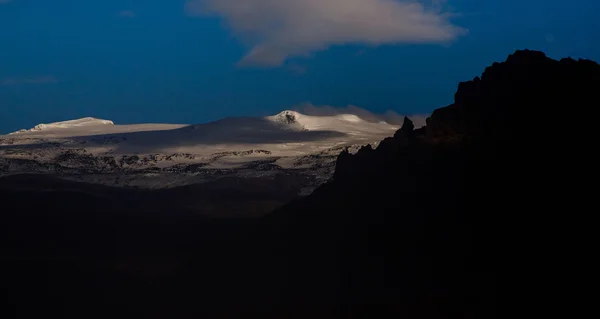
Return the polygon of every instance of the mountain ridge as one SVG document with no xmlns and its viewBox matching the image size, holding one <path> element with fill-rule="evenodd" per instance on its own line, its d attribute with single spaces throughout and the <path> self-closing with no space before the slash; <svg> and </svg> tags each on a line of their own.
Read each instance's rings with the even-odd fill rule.
<svg viewBox="0 0 600 319">
<path fill-rule="evenodd" d="M 314 180 L 314 187 L 330 176 L 337 155 L 344 146 L 354 149 L 363 144 L 376 142 L 383 137 L 391 135 L 397 127 L 386 123 L 372 123 L 349 115 L 311 116 L 288 110 L 272 116 L 262 117 L 231 117 L 203 124 L 190 125 L 178 124 L 149 124 L 115 125 L 112 121 L 88 118 L 38 125 L 34 129 L 0 137 L 0 175 L 37 172 L 82 181 L 114 186 L 133 186 L 147 188 L 171 187 L 203 182 L 217 175 L 232 174 L 240 177 L 278 174 L 277 171 L 302 170 Z M 124 180 L 119 174 L 128 176 Z"/>
<path fill-rule="evenodd" d="M 579 130 L 569 128 L 562 113 L 551 106 L 571 106 L 573 111 L 584 111 L 600 102 L 593 88 L 600 86 L 600 64 L 586 60 L 552 60 L 539 51 L 517 50 L 503 62 L 491 64 L 481 76 L 459 84 L 454 103 L 434 111 L 423 128 L 415 129 L 408 117 L 394 136 L 382 140 L 377 147 L 365 146 L 353 155 L 343 151 L 339 156 L 333 178 L 306 197 L 296 200 L 265 217 L 265 242 L 279 241 L 273 253 L 289 255 L 291 286 L 300 291 L 309 291 L 312 286 L 328 287 L 308 296 L 290 291 L 291 295 L 318 303 L 333 299 L 341 304 L 394 304 L 404 298 L 463 317 L 492 318 L 497 316 L 499 285 L 504 279 L 518 281 L 523 275 L 529 283 L 514 282 L 515 287 L 536 289 L 535 253 L 546 240 L 552 242 L 556 228 L 548 223 L 564 224 L 564 215 L 556 219 L 548 215 L 552 211 L 571 211 L 579 199 L 572 187 L 578 188 L 576 179 L 591 167 L 583 163 L 580 156 L 593 135 L 581 136 Z"/>
<path fill-rule="evenodd" d="M 101 119 L 93 117 L 87 117 L 48 123 L 40 123 L 29 129 L 22 129 L 6 134 L 7 135 L 37 132 L 53 129 L 66 129 L 89 126 L 105 125 L 116 126 L 114 125 L 125 126 L 150 126 L 154 125 L 159 126 L 163 125 L 182 126 L 200 126 L 208 124 L 213 124 L 222 121 L 234 121 L 243 119 L 258 118 L 263 118 L 275 122 L 286 124 L 292 124 L 297 123 L 301 118 L 308 122 L 313 121 L 317 118 L 323 118 L 325 121 L 333 119 L 337 120 L 357 123 L 362 121 L 367 122 L 371 122 L 361 118 L 360 116 L 348 113 L 349 114 L 321 115 L 309 115 L 303 114 L 298 111 L 288 110 L 284 110 L 274 115 L 262 117 L 226 117 L 222 119 L 200 124 L 181 124 L 159 123 L 120 124 L 115 124 L 112 120 Z M 379 121 L 379 124 L 384 124 L 393 125 L 384 121 Z"/>
</svg>

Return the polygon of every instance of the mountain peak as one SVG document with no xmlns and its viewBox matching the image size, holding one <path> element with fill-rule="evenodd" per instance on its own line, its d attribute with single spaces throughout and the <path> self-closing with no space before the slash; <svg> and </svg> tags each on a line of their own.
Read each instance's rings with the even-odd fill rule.
<svg viewBox="0 0 600 319">
<path fill-rule="evenodd" d="M 295 111 L 289 110 L 285 110 L 271 117 L 274 121 L 283 123 L 288 124 L 290 124 L 297 123 L 298 119 L 302 116 L 304 116 L 300 113 Z"/>
</svg>

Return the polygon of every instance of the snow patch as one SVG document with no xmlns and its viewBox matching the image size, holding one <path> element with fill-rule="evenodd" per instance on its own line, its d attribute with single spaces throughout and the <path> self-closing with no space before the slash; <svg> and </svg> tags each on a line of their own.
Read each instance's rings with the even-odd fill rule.
<svg viewBox="0 0 600 319">
<path fill-rule="evenodd" d="M 352 114 L 341 114 L 336 116 L 337 117 L 342 120 L 350 122 L 359 122 L 364 121 L 357 116 Z"/>
</svg>

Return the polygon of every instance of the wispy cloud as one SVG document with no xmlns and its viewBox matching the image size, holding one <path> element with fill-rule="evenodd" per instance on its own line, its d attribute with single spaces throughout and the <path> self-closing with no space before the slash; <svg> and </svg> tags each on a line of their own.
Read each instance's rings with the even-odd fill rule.
<svg viewBox="0 0 600 319">
<path fill-rule="evenodd" d="M 306 103 L 295 107 L 293 109 L 303 114 L 319 116 L 328 116 L 342 114 L 352 114 L 357 116 L 366 121 L 373 122 L 379 122 L 383 121 L 393 125 L 401 126 L 405 115 L 389 110 L 381 114 L 374 113 L 363 108 L 351 105 L 344 107 L 336 107 L 324 105 L 322 106 L 317 106 L 310 103 Z M 422 114 L 407 115 L 414 123 L 417 128 L 424 126 L 426 123 L 426 119 L 430 115 Z"/>
<path fill-rule="evenodd" d="M 11 0 L 0 0 L 0 4 L 3 4 L 11 2 Z"/>
<path fill-rule="evenodd" d="M 118 16 L 124 18 L 133 18 L 137 17 L 137 14 L 134 12 L 130 10 L 123 10 L 119 12 L 118 11 Z"/>
<path fill-rule="evenodd" d="M 32 77 L 7 77 L 0 79 L 0 86 L 12 86 L 31 85 L 50 84 L 57 83 L 58 79 L 53 76 L 36 76 Z"/>
<path fill-rule="evenodd" d="M 448 43 L 467 31 L 452 24 L 449 20 L 450 15 L 442 11 L 444 0 L 251 0 L 186 0 L 186 12 L 193 16 L 216 15 L 223 17 L 234 32 L 251 47 L 249 53 L 242 59 L 241 64 L 269 66 L 280 66 L 290 57 L 306 56 L 314 52 L 325 50 L 331 46 L 349 43 L 375 45 L 405 43 Z"/>
</svg>

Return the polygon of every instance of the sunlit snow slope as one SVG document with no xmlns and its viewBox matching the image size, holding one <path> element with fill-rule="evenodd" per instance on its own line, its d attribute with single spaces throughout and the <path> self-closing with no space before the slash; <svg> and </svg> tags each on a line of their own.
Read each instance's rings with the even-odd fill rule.
<svg viewBox="0 0 600 319">
<path fill-rule="evenodd" d="M 382 139 L 393 134 L 397 127 L 383 122 L 375 123 L 363 120 L 355 115 L 343 114 L 332 116 L 311 116 L 292 111 L 284 111 L 273 116 L 228 118 L 204 124 L 193 125 L 175 124 L 153 124 L 115 125 L 112 121 L 93 118 L 88 118 L 38 125 L 31 129 L 0 136 L 0 174 L 11 174 L 21 172 L 36 172 L 58 174 L 88 181 L 114 185 L 115 176 L 125 172 L 132 178 L 123 186 L 164 187 L 199 182 L 208 174 L 233 174 L 242 175 L 263 174 L 267 171 L 292 169 L 310 171 L 315 174 L 328 174 L 338 153 L 346 147 L 355 149 L 362 145 L 376 143 Z"/>
</svg>

